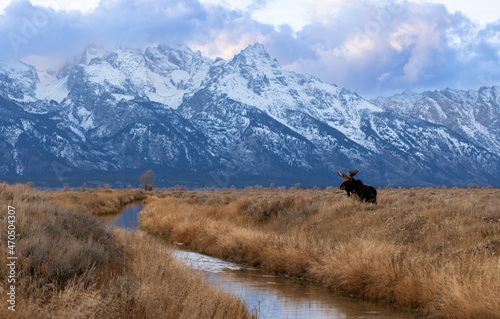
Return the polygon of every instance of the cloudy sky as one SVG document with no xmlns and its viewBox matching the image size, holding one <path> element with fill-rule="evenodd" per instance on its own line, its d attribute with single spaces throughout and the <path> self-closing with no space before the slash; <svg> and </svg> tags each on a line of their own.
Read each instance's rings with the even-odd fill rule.
<svg viewBox="0 0 500 319">
<path fill-rule="evenodd" d="M 457 1 L 445 0 L 420 1 L 326 0 L 190 0 L 183 1 L 153 0 L 0 0 L 0 60 L 19 59 L 34 64 L 40 68 L 54 68 L 81 52 L 88 44 L 112 48 L 118 46 L 142 48 L 160 43 L 183 43 L 209 57 L 229 59 L 250 44 L 257 42 L 263 43 L 270 55 L 278 60 L 285 69 L 315 75 L 324 81 L 354 90 L 366 97 L 391 94 L 405 90 L 443 89 L 447 87 L 465 89 L 500 84 L 500 2 L 496 0 Z"/>
</svg>

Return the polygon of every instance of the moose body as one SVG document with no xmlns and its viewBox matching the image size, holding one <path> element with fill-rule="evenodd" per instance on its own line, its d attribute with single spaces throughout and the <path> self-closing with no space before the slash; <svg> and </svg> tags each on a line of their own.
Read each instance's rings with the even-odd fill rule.
<svg viewBox="0 0 500 319">
<path fill-rule="evenodd" d="M 349 177 L 343 173 L 338 172 L 338 175 L 344 179 L 344 182 L 340 185 L 340 189 L 346 191 L 349 198 L 353 192 L 361 201 L 363 201 L 376 204 L 376 200 L 377 194 L 376 190 L 373 186 L 365 185 L 360 181 L 353 178 L 358 172 L 358 170 L 354 171 L 349 171 Z"/>
</svg>

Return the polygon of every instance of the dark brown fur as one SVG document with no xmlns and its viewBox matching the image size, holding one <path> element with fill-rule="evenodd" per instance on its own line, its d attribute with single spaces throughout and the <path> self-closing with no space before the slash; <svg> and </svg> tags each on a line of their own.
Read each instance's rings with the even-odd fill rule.
<svg viewBox="0 0 500 319">
<path fill-rule="evenodd" d="M 342 177 L 344 181 L 340 186 L 340 190 L 344 190 L 347 192 L 347 196 L 350 197 L 351 193 L 355 194 L 361 201 L 363 201 L 376 204 L 377 193 L 375 188 L 369 185 L 365 185 L 359 180 L 353 179 L 354 175 L 356 175 L 358 171 L 349 171 L 349 176 L 339 172 L 338 171 L 338 175 Z"/>
</svg>

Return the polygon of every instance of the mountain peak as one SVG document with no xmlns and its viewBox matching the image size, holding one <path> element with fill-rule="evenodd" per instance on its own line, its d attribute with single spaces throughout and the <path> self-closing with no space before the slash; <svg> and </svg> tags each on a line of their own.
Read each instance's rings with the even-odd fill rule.
<svg viewBox="0 0 500 319">
<path fill-rule="evenodd" d="M 261 71 L 265 69 L 271 69 L 280 68 L 278 61 L 271 59 L 263 44 L 257 43 L 247 47 L 238 54 L 236 54 L 229 64 L 241 67 L 251 66 L 255 68 L 255 67 Z"/>
<path fill-rule="evenodd" d="M 403 91 L 402 94 L 408 96 L 415 96 L 419 94 L 417 93 L 411 89 L 407 89 Z"/>
<path fill-rule="evenodd" d="M 108 52 L 103 48 L 102 48 L 92 45 L 90 45 L 85 48 L 85 50 L 81 56 L 80 61 L 80 63 L 87 65 L 89 64 L 92 59 L 97 58 L 101 58 Z"/>
<path fill-rule="evenodd" d="M 162 52 L 175 51 L 182 51 L 193 54 L 192 53 L 194 52 L 186 45 L 178 43 L 170 45 L 171 44 L 162 43 L 157 46 L 159 50 L 164 51 Z"/>
<path fill-rule="evenodd" d="M 0 97 L 12 98 L 18 100 L 30 100 L 35 97 L 34 91 L 39 80 L 35 67 L 29 65 L 19 60 L 12 60 L 10 61 L 0 62 Z"/>
<path fill-rule="evenodd" d="M 254 45 L 250 45 L 240 52 L 239 56 L 240 55 L 250 56 L 263 58 L 267 59 L 271 59 L 263 44 L 259 43 L 255 43 Z"/>
<path fill-rule="evenodd" d="M 251 49 L 263 52 L 266 52 L 267 53 L 263 44 L 259 43 L 254 43 L 256 44 L 250 45 L 245 49 Z"/>
</svg>

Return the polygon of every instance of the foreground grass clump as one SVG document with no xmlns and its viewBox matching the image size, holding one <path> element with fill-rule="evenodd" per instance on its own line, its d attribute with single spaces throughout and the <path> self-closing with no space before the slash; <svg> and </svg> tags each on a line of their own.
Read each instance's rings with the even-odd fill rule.
<svg viewBox="0 0 500 319">
<path fill-rule="evenodd" d="M 147 200 L 145 209 L 141 217 L 141 229 L 170 241 L 181 242 L 196 250 L 222 258 L 259 266 L 272 272 L 319 282 L 337 291 L 362 298 L 387 302 L 436 318 L 500 318 L 500 189 L 413 189 L 409 190 L 379 190 L 379 205 L 356 202 L 337 191 L 262 191 L 161 193 Z"/>
<path fill-rule="evenodd" d="M 115 282 L 115 289 L 122 290 L 125 285 L 126 289 L 123 291 L 129 295 L 124 301 L 122 309 L 128 309 L 126 318 L 253 318 L 247 311 L 243 302 L 234 296 L 226 293 L 221 290 L 209 286 L 201 277 L 194 275 L 193 270 L 167 252 L 164 244 L 156 239 L 146 235 L 142 236 L 136 233 L 128 233 L 124 231 L 116 231 L 115 236 L 125 253 L 124 260 L 130 260 L 124 265 L 127 275 L 120 278 Z"/>
<path fill-rule="evenodd" d="M 7 205 L 13 206 L 16 210 L 16 312 L 9 311 L 6 305 L 0 308 L 0 318 L 246 318 L 251 317 L 242 302 L 233 296 L 211 287 L 188 267 L 178 261 L 165 250 L 165 246 L 149 236 L 117 230 L 110 232 L 83 206 L 54 199 L 53 195 L 33 190 L 27 185 L 12 185 L 0 184 L 0 207 L 4 207 L 0 213 L 0 228 L 7 230 Z M 5 244 L 0 249 L 0 259 L 7 260 L 8 250 Z M 0 267 L 0 276 L 5 279 L 8 275 L 8 267 Z M 0 294 L 6 296 L 7 280 L 0 287 Z M 2 243 L 6 243 L 6 231 L 0 233 Z"/>
</svg>

